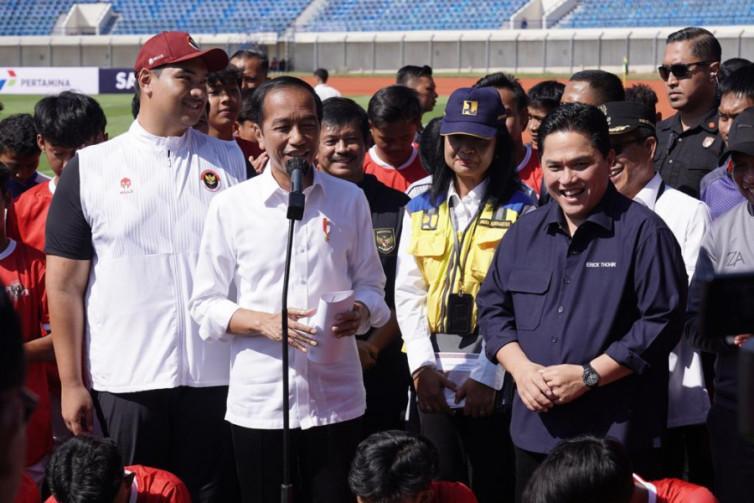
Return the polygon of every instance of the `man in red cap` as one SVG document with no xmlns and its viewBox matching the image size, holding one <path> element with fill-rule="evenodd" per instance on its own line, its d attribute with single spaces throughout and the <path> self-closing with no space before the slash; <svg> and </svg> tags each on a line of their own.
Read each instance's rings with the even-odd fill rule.
<svg viewBox="0 0 754 503">
<path fill-rule="evenodd" d="M 140 464 L 166 469 L 186 481 L 194 501 L 232 501 L 225 478 L 233 474 L 229 427 L 223 420 L 228 381 L 229 349 L 223 342 L 211 345 L 202 342 L 187 310 L 207 206 L 219 192 L 245 179 L 245 163 L 239 148 L 190 129 L 206 108 L 207 74 L 227 66 L 228 56 L 220 49 L 201 50 L 185 32 L 164 32 L 148 40 L 140 50 L 135 64 L 136 82 L 141 104 L 138 116 L 126 133 L 108 142 L 80 150 L 68 164 L 52 202 L 47 225 L 48 289 L 56 355 L 62 383 L 62 414 L 68 428 L 76 435 L 91 433 L 95 409 L 105 434 L 117 441 L 127 465 Z"/>
</svg>

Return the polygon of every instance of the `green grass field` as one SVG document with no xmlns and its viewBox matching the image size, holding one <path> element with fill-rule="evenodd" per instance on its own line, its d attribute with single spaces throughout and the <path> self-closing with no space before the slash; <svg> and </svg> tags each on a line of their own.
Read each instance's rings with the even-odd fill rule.
<svg viewBox="0 0 754 503">
<path fill-rule="evenodd" d="M 126 131 L 132 122 L 131 109 L 130 110 L 132 96 L 128 94 L 103 94 L 95 97 L 102 107 L 107 117 L 107 131 L 111 139 Z M 0 113 L 0 120 L 12 114 L 23 113 L 33 114 L 33 109 L 36 102 L 44 96 L 36 95 L 3 95 L 1 99 L 4 108 Z M 443 113 L 447 99 L 446 95 L 438 98 L 437 104 L 433 112 L 424 116 L 425 122 Z M 48 175 L 52 175 L 49 165 L 44 155 L 41 155 L 39 170 Z M 353 99 L 366 109 L 370 96 L 366 95 L 348 96 Z"/>
</svg>

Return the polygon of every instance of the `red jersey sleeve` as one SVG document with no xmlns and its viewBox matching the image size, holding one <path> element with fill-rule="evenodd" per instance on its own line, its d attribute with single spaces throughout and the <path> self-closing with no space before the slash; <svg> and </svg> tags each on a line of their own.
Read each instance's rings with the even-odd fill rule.
<svg viewBox="0 0 754 503">
<path fill-rule="evenodd" d="M 191 503 L 191 498 L 188 490 L 184 483 L 176 476 L 164 470 L 137 465 L 125 467 L 125 470 L 135 473 L 135 478 L 138 489 L 137 503 Z"/>
<path fill-rule="evenodd" d="M 24 471 L 18 494 L 14 500 L 14 503 L 39 503 L 41 497 L 37 485 L 29 475 Z"/>
<path fill-rule="evenodd" d="M 661 479 L 661 480 L 649 482 L 657 489 L 658 503 L 718 503 L 717 499 L 709 490 L 702 486 L 697 485 L 678 479 Z"/>
</svg>

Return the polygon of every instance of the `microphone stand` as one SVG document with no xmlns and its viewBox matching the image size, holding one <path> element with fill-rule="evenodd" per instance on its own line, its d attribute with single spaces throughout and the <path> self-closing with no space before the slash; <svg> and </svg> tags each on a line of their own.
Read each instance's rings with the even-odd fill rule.
<svg viewBox="0 0 754 503">
<path fill-rule="evenodd" d="M 281 486 L 281 503 L 293 503 L 293 486 L 290 473 L 290 441 L 289 394 L 288 309 L 287 302 L 293 240 L 295 222 L 302 220 L 305 206 L 305 197 L 302 191 L 302 180 L 303 176 L 302 169 L 292 169 L 289 161 L 288 170 L 291 175 L 291 189 L 287 214 L 289 222 L 282 296 L 282 358 L 283 404 L 283 478 Z"/>
</svg>

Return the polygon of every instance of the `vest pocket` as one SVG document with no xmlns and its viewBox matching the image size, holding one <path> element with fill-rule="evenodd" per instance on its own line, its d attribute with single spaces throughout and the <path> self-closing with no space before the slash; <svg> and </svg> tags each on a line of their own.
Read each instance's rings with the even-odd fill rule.
<svg viewBox="0 0 754 503">
<path fill-rule="evenodd" d="M 446 242 L 443 235 L 429 235 L 423 234 L 421 235 L 412 235 L 408 250 L 409 253 L 417 257 L 440 257 L 444 255 L 446 246 Z"/>
<path fill-rule="evenodd" d="M 534 330 L 539 326 L 551 280 L 551 272 L 547 271 L 521 270 L 512 271 L 509 281 L 509 289 L 512 294 L 516 327 L 519 330 Z"/>
</svg>

